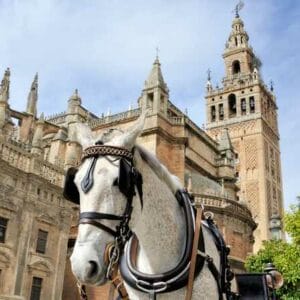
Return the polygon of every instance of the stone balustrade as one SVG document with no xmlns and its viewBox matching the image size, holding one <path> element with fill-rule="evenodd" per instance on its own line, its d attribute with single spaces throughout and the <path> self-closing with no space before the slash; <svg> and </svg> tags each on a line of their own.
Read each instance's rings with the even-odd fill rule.
<svg viewBox="0 0 300 300">
<path fill-rule="evenodd" d="M 63 168 L 54 165 L 44 160 L 40 157 L 31 154 L 29 151 L 30 146 L 28 144 L 25 148 L 25 144 L 12 140 L 4 141 L 6 140 L 0 140 L 0 159 L 4 160 L 10 165 L 14 167 L 27 173 L 32 173 L 37 175 L 58 186 L 62 187 L 64 179 L 64 172 Z"/>
<path fill-rule="evenodd" d="M 223 209 L 229 211 L 229 212 L 241 217 L 241 216 L 245 218 L 250 220 L 252 218 L 250 210 L 244 205 L 232 199 L 231 199 L 225 195 L 199 194 L 195 193 L 197 194 L 193 194 L 195 198 L 195 202 L 196 206 L 201 204 L 210 209 L 217 208 Z"/>
<path fill-rule="evenodd" d="M 179 117 L 170 117 L 168 118 L 170 122 L 174 125 L 184 125 L 185 123 L 185 117 L 183 116 Z"/>
<path fill-rule="evenodd" d="M 135 108 L 137 109 L 127 110 L 127 111 L 112 115 L 106 116 L 101 117 L 100 119 L 92 120 L 89 121 L 89 125 L 93 128 L 97 127 L 97 126 L 114 122 L 119 121 L 125 120 L 134 117 L 138 117 L 141 113 L 141 108 Z"/>
<path fill-rule="evenodd" d="M 65 122 L 66 120 L 66 111 L 59 113 L 48 116 L 44 119 L 47 121 L 55 124 L 60 124 Z"/>
</svg>

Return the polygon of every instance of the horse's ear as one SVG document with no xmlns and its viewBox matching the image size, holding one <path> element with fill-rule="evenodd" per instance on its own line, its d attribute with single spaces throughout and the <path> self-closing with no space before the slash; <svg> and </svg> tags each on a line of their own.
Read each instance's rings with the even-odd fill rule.
<svg viewBox="0 0 300 300">
<path fill-rule="evenodd" d="M 128 149 L 132 149 L 135 143 L 136 139 L 141 133 L 144 127 L 145 120 L 148 112 L 148 110 L 144 110 L 141 115 L 133 126 L 130 128 L 123 134 L 113 139 L 112 140 L 111 144 L 118 146 L 124 147 Z"/>
<path fill-rule="evenodd" d="M 83 149 L 94 144 L 96 139 L 95 138 L 93 134 L 93 133 L 88 125 L 84 123 L 76 123 L 75 125 L 74 123 L 75 129 L 75 137 L 76 141 L 80 143 Z"/>
</svg>

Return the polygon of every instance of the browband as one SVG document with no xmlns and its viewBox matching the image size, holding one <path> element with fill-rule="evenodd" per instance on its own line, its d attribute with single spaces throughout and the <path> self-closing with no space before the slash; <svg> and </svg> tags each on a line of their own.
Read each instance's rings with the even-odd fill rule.
<svg viewBox="0 0 300 300">
<path fill-rule="evenodd" d="M 87 159 L 85 158 L 93 157 L 109 155 L 122 157 L 131 160 L 133 159 L 133 152 L 126 149 L 115 146 L 101 145 L 94 145 L 89 147 L 88 147 L 83 151 L 82 156 L 82 160 Z"/>
</svg>

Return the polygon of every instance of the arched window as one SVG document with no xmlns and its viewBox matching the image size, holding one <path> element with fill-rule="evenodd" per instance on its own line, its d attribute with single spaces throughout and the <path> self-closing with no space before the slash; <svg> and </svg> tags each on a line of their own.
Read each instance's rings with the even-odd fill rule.
<svg viewBox="0 0 300 300">
<path fill-rule="evenodd" d="M 215 106 L 211 106 L 211 122 L 217 121 L 216 120 L 216 110 Z"/>
<path fill-rule="evenodd" d="M 236 74 L 240 73 L 240 62 L 237 60 L 235 60 L 232 64 L 232 74 Z"/>
<path fill-rule="evenodd" d="M 229 117 L 235 117 L 236 115 L 236 96 L 234 94 L 230 94 L 228 97 L 228 101 L 229 113 Z"/>
<path fill-rule="evenodd" d="M 246 100 L 247 99 L 243 98 L 241 100 L 241 114 L 244 115 L 246 114 Z"/>
<path fill-rule="evenodd" d="M 250 96 L 252 97 L 249 97 L 250 107 L 250 113 L 254 113 L 255 111 L 255 100 L 254 96 Z"/>
<path fill-rule="evenodd" d="M 223 120 L 224 118 L 224 109 L 223 104 L 219 104 L 219 120 Z"/>
</svg>

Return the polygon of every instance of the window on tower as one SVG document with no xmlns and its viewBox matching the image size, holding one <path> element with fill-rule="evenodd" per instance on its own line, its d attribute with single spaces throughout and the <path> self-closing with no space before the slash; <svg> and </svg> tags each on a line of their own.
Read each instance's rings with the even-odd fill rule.
<svg viewBox="0 0 300 300">
<path fill-rule="evenodd" d="M 223 104 L 219 104 L 219 120 L 223 120 L 224 118 L 224 109 Z"/>
<path fill-rule="evenodd" d="M 148 93 L 147 96 L 147 108 L 153 109 L 153 105 L 154 95 L 153 93 Z"/>
<path fill-rule="evenodd" d="M 244 115 L 246 114 L 246 100 L 247 99 L 243 98 L 241 100 L 241 114 Z"/>
<path fill-rule="evenodd" d="M 228 101 L 229 113 L 229 117 L 235 117 L 236 115 L 236 96 L 234 94 L 230 94 L 228 97 Z"/>
<path fill-rule="evenodd" d="M 250 105 L 250 113 L 254 113 L 255 111 L 255 101 L 254 96 L 250 96 L 252 97 L 249 97 Z"/>
<path fill-rule="evenodd" d="M 235 60 L 232 64 L 232 74 L 234 75 L 240 73 L 241 69 L 240 71 L 240 62 L 237 60 Z"/>
<path fill-rule="evenodd" d="M 217 121 L 216 120 L 216 110 L 215 106 L 211 106 L 211 122 Z"/>
<path fill-rule="evenodd" d="M 235 45 L 238 46 L 238 41 L 236 36 L 235 39 Z"/>
</svg>

